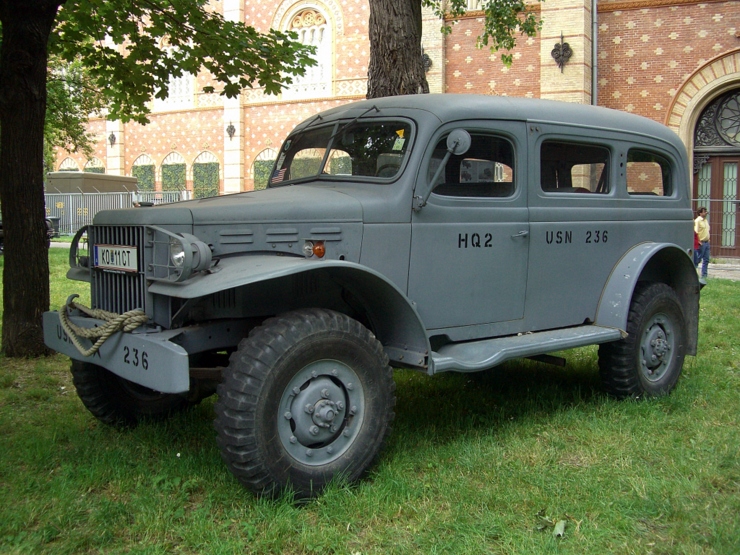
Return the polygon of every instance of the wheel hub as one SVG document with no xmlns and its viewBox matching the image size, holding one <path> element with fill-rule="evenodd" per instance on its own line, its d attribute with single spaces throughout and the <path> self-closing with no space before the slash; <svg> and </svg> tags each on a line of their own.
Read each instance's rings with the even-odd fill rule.
<svg viewBox="0 0 740 555">
<path fill-rule="evenodd" d="M 641 364 L 646 376 L 650 379 L 655 381 L 662 377 L 670 362 L 672 357 L 672 343 L 670 338 L 671 330 L 663 318 L 655 318 L 646 328 L 642 343 L 642 357 Z"/>
<path fill-rule="evenodd" d="M 336 361 L 318 361 L 303 368 L 290 382 L 281 399 L 281 414 L 278 420 L 278 430 L 283 446 L 299 462 L 309 465 L 325 464 L 341 455 L 353 442 L 359 430 L 364 410 L 364 394 L 356 374 L 351 368 Z"/>
<path fill-rule="evenodd" d="M 314 405 L 313 420 L 317 426 L 325 428 L 336 428 L 333 423 L 339 412 L 341 412 L 336 403 L 332 401 L 322 399 Z"/>
</svg>

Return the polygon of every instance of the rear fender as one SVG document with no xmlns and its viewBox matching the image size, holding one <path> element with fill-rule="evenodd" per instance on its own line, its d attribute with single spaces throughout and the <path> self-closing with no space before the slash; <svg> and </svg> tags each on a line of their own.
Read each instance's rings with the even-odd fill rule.
<svg viewBox="0 0 740 555">
<path fill-rule="evenodd" d="M 661 243 L 643 243 L 632 248 L 615 266 L 604 290 L 598 307 L 595 325 L 626 330 L 631 300 L 637 283 L 641 281 L 660 282 L 665 283 L 674 289 L 682 306 L 687 329 L 687 354 L 695 355 L 698 341 L 698 323 L 700 286 L 695 268 L 687 253 L 675 244 Z"/>
<path fill-rule="evenodd" d="M 321 284 L 330 283 L 352 296 L 353 309 L 361 312 L 370 328 L 382 344 L 391 361 L 396 365 L 410 366 L 427 370 L 430 347 L 426 331 L 415 308 L 398 288 L 382 275 L 371 269 L 354 263 L 337 260 L 321 260 L 269 255 L 265 254 L 222 259 L 214 270 L 197 275 L 182 283 L 155 282 L 149 286 L 150 293 L 183 299 L 197 299 L 213 294 L 246 287 L 252 295 L 268 294 L 272 288 L 283 291 L 286 280 L 295 277 L 315 278 L 315 282 Z M 337 299 L 316 295 L 313 307 L 337 309 Z M 280 311 L 305 307 L 287 295 L 282 300 Z"/>
</svg>

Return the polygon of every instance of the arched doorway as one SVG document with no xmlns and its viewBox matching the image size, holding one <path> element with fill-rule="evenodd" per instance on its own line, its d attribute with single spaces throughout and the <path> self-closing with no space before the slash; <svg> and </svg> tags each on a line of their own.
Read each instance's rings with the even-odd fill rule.
<svg viewBox="0 0 740 555">
<path fill-rule="evenodd" d="M 696 206 L 705 206 L 709 211 L 711 231 L 712 255 L 722 257 L 740 257 L 740 192 L 738 188 L 738 170 L 740 166 L 740 87 L 724 93 L 713 99 L 703 110 L 696 125 L 694 135 L 694 183 L 693 188 Z"/>
</svg>

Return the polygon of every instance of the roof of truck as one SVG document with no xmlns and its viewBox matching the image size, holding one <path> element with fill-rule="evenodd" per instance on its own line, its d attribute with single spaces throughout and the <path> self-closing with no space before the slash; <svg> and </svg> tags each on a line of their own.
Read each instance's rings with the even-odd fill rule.
<svg viewBox="0 0 740 555">
<path fill-rule="evenodd" d="M 543 123 L 579 125 L 629 131 L 662 139 L 676 145 L 683 144 L 674 132 L 662 124 L 644 117 L 617 110 L 580 104 L 548 100 L 497 96 L 458 94 L 419 94 L 378 98 L 346 104 L 321 113 L 322 119 L 327 120 L 357 117 L 367 111 L 366 117 L 382 117 L 384 112 L 396 116 L 407 110 L 424 112 L 444 123 L 460 120 L 483 119 L 501 119 Z M 317 116 L 313 116 L 302 123 L 299 128 L 313 122 Z M 375 107 L 381 111 L 375 114 L 368 112 Z"/>
</svg>

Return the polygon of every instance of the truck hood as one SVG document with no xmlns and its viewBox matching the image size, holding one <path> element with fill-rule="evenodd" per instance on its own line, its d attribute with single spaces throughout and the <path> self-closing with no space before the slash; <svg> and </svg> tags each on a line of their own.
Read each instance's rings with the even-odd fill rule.
<svg viewBox="0 0 740 555">
<path fill-rule="evenodd" d="M 97 213 L 93 222 L 97 225 L 121 225 L 194 226 L 219 224 L 226 226 L 245 224 L 333 222 L 362 222 L 363 212 L 361 203 L 346 192 L 334 188 L 306 185 L 295 185 L 269 189 L 150 207 L 103 211 Z"/>
</svg>

